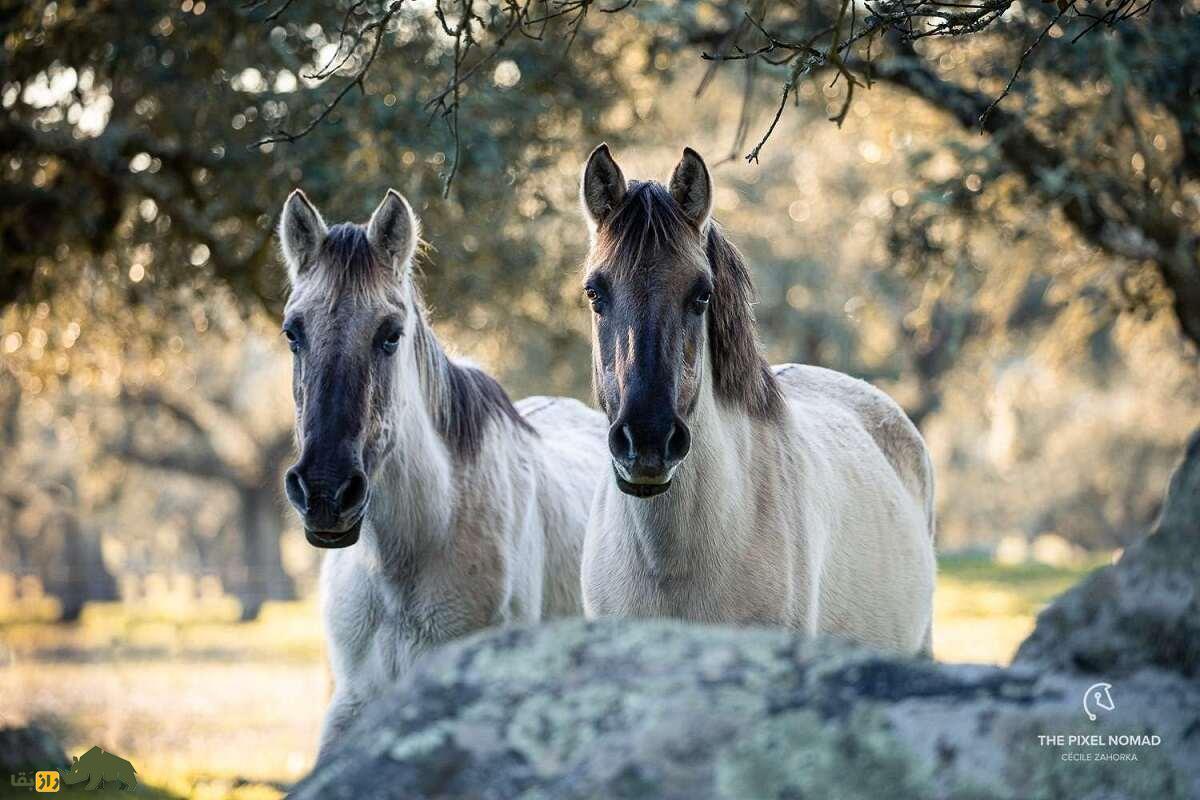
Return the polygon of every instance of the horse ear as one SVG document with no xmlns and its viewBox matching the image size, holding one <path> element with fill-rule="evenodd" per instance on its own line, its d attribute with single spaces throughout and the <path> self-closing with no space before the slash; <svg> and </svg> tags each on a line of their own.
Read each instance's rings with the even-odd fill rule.
<svg viewBox="0 0 1200 800">
<path fill-rule="evenodd" d="M 684 149 L 683 154 L 670 179 L 669 190 L 672 196 L 681 207 L 686 217 L 698 228 L 703 228 L 711 212 L 713 191 L 711 179 L 707 168 L 701 156 L 694 150 L 689 147 Z"/>
<path fill-rule="evenodd" d="M 607 144 L 602 143 L 592 151 L 585 165 L 581 185 L 581 201 L 593 231 L 600 227 L 624 198 L 626 191 L 626 181 L 620 169 L 610 154 Z"/>
<path fill-rule="evenodd" d="M 327 233 L 327 227 L 320 214 L 300 189 L 296 189 L 291 194 L 285 204 L 279 226 L 279 234 L 283 255 L 290 279 L 294 283 L 313 263 L 319 248 Z"/>
<path fill-rule="evenodd" d="M 407 200 L 394 189 L 389 189 L 386 195 L 372 215 L 367 227 L 367 236 L 371 245 L 376 251 L 385 255 L 393 265 L 399 265 L 402 270 L 414 255 L 419 237 L 419 224 Z"/>
</svg>

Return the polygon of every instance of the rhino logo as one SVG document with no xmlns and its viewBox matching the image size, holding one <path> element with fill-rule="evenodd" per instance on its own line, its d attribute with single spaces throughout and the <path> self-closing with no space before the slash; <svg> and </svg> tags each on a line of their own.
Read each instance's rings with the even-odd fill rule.
<svg viewBox="0 0 1200 800">
<path fill-rule="evenodd" d="M 87 790 L 116 786 L 123 790 L 131 790 L 137 786 L 136 770 L 130 762 L 95 746 L 82 755 L 74 758 L 70 770 L 63 775 L 62 784 L 75 785 L 86 782 L 82 789 Z"/>
</svg>

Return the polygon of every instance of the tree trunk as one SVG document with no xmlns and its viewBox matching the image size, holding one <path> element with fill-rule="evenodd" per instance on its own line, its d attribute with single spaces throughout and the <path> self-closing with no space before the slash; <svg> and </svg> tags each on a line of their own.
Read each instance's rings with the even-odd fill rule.
<svg viewBox="0 0 1200 800">
<path fill-rule="evenodd" d="M 294 600 L 296 596 L 294 581 L 284 568 L 281 549 L 283 522 L 275 493 L 272 489 L 261 486 L 239 490 L 241 526 L 242 560 L 240 578 L 233 590 L 242 604 L 242 621 L 248 621 L 257 617 L 264 602 L 271 600 Z"/>
<path fill-rule="evenodd" d="M 86 602 L 115 601 L 119 596 L 115 579 L 105 565 L 98 541 L 84 532 L 75 514 L 64 511 L 55 522 L 60 526 L 61 548 L 44 579 L 46 591 L 57 598 L 62 606 L 61 621 L 69 622 L 77 620 Z"/>
</svg>

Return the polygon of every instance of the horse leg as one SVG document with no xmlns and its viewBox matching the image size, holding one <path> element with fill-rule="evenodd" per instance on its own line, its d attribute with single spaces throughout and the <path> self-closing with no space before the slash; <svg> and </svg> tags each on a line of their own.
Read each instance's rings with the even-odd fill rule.
<svg viewBox="0 0 1200 800">
<path fill-rule="evenodd" d="M 318 750 L 317 763 L 324 761 L 336 745 L 341 736 L 351 725 L 361 710 L 363 702 L 348 691 L 336 690 L 326 715 L 322 728 Z"/>
</svg>

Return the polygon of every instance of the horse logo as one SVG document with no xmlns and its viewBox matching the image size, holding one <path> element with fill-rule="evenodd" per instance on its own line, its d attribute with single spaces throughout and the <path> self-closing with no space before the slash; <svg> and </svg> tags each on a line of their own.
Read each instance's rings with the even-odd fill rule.
<svg viewBox="0 0 1200 800">
<path fill-rule="evenodd" d="M 1115 710 L 1115 703 L 1110 692 L 1112 685 L 1104 682 L 1094 684 L 1087 689 L 1083 698 L 1083 709 L 1089 720 L 1093 722 L 1097 720 L 1097 715 L 1100 711 L 1109 712 Z"/>
</svg>

